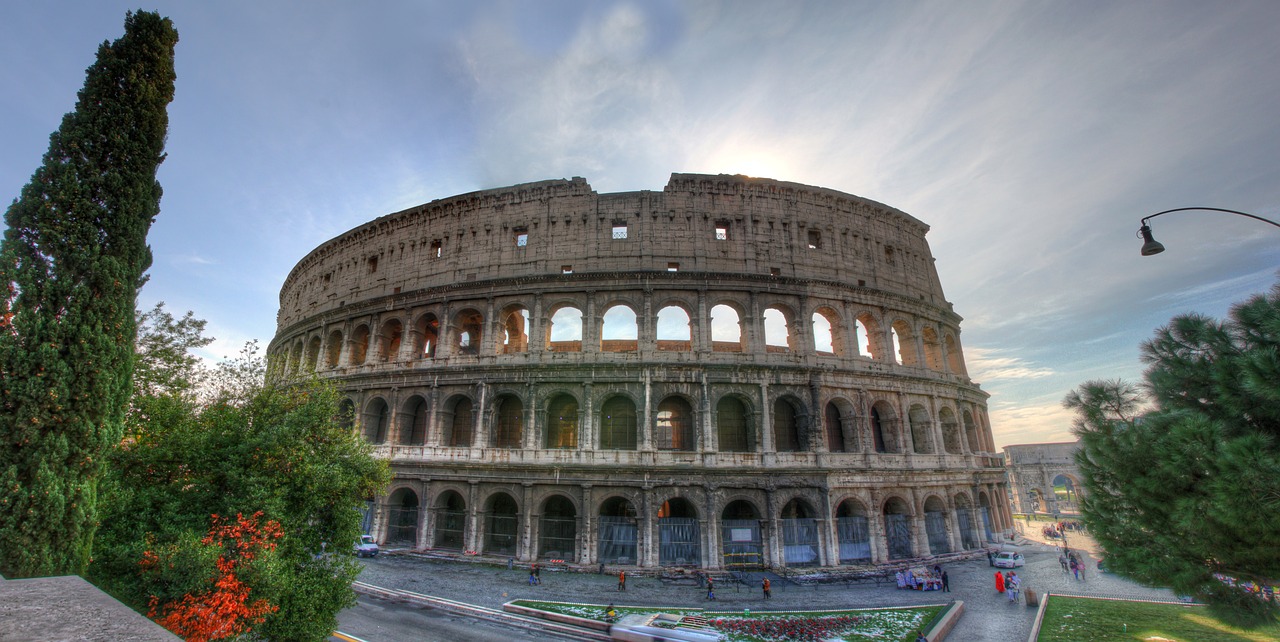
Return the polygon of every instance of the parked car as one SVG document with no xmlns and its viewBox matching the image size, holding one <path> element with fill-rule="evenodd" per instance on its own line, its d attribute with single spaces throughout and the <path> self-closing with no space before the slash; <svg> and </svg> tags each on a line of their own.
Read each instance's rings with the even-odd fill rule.
<svg viewBox="0 0 1280 642">
<path fill-rule="evenodd" d="M 1002 551 L 995 555 L 993 562 L 995 567 L 1006 568 L 1012 568 L 1023 567 L 1025 563 L 1023 556 L 1019 553 L 1010 551 Z"/>
<path fill-rule="evenodd" d="M 367 534 L 361 536 L 360 540 L 354 546 L 354 551 L 357 557 L 366 557 L 375 558 L 379 552 L 379 548 L 372 536 Z"/>
</svg>

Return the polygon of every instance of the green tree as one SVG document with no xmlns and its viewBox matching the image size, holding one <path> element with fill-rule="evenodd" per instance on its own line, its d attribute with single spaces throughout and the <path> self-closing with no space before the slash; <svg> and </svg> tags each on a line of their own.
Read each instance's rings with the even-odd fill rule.
<svg viewBox="0 0 1280 642">
<path fill-rule="evenodd" d="M 83 572 L 89 561 L 97 519 L 97 484 L 104 452 L 119 442 L 131 384 L 136 295 L 152 259 L 145 237 L 159 209 L 161 190 L 154 176 L 161 161 L 175 79 L 173 57 L 178 36 L 169 20 L 151 12 L 128 13 L 122 38 L 102 44 L 75 105 L 52 136 L 42 165 L 5 213 L 7 227 L 0 250 L 0 364 L 0 570 L 11 578 Z"/>
<path fill-rule="evenodd" d="M 351 555 L 351 545 L 360 535 L 360 508 L 386 484 L 389 474 L 385 463 L 372 457 L 371 447 L 339 422 L 339 395 L 332 387 L 315 380 L 287 388 L 264 384 L 265 365 L 252 343 L 239 358 L 222 363 L 206 380 L 204 395 L 185 394 L 190 386 L 180 377 L 165 379 L 174 385 L 135 396 L 125 441 L 110 454 L 103 484 L 103 521 L 88 579 L 141 612 L 181 604 L 213 590 L 217 560 L 201 542 L 214 515 L 261 514 L 263 523 L 278 522 L 282 535 L 272 552 L 239 576 L 253 600 L 264 599 L 277 609 L 252 628 L 257 635 L 274 640 L 324 640 L 336 625 L 336 613 L 355 602 L 349 585 L 361 568 Z M 139 339 L 139 344 L 178 345 L 181 332 L 172 324 L 145 325 L 143 334 L 157 332 L 169 338 Z M 144 568 L 140 561 L 157 558 L 165 562 Z M 140 352 L 139 362 L 151 360 Z M 171 352 L 161 351 L 174 364 Z"/>
<path fill-rule="evenodd" d="M 1280 288 L 1278 284 L 1269 295 L 1259 295 L 1233 307 L 1224 323 L 1195 313 L 1176 317 L 1142 345 L 1142 359 L 1147 365 L 1145 390 L 1153 407 L 1140 415 L 1143 397 L 1135 386 L 1121 381 L 1089 381 L 1068 395 L 1063 404 L 1077 413 L 1075 429 L 1083 445 L 1077 457 L 1088 493 L 1081 506 L 1086 522 L 1106 551 L 1108 568 L 1148 584 L 1167 586 L 1205 601 L 1224 619 L 1245 626 L 1275 621 L 1278 605 L 1244 589 L 1240 584 L 1275 584 L 1280 578 L 1280 554 L 1274 539 L 1280 530 L 1280 347 Z M 1236 579 L 1237 587 L 1222 582 L 1222 575 Z"/>
</svg>

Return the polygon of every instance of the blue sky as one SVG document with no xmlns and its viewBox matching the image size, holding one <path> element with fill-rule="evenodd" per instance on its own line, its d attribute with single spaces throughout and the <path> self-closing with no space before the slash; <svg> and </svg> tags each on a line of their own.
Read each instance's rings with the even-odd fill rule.
<svg viewBox="0 0 1280 642">
<path fill-rule="evenodd" d="M 828 187 L 887 203 L 925 221 L 946 296 L 964 318 L 961 337 L 971 375 L 987 392 L 997 445 L 1069 439 L 1070 417 L 1058 404 L 1071 387 L 1093 377 L 1139 377 L 1138 344 L 1173 315 L 1191 310 L 1222 317 L 1231 303 L 1272 286 L 1280 266 L 1280 229 L 1241 217 L 1199 212 L 1169 214 L 1152 222 L 1168 252 L 1143 259 L 1135 233 L 1140 217 L 1174 207 L 1213 205 L 1280 220 L 1280 3 L 1270 2 L 644 2 L 161 2 L 146 6 L 172 18 L 181 36 L 166 161 L 158 174 L 166 193 L 149 239 L 156 258 L 139 304 L 161 302 L 209 320 L 213 357 L 234 355 L 245 340 L 272 338 L 279 287 L 293 264 L 322 241 L 380 215 L 453 194 L 541 179 L 582 176 L 599 192 L 663 188 L 671 172 L 741 173 Z M 15 198 L 47 148 L 48 136 L 71 108 L 100 41 L 118 38 L 130 3 L 2 0 L 0 4 L 0 198 Z"/>
</svg>

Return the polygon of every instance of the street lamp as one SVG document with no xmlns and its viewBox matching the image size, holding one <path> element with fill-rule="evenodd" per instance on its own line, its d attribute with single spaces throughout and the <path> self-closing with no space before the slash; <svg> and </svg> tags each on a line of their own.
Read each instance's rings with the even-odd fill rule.
<svg viewBox="0 0 1280 642">
<path fill-rule="evenodd" d="M 1165 248 L 1160 242 L 1154 240 L 1148 220 L 1167 213 L 1192 210 L 1214 211 L 1240 215 L 1267 223 L 1280 228 L 1280 223 L 1258 216 L 1235 210 L 1209 207 L 1186 207 L 1172 209 L 1159 212 L 1141 219 L 1141 225 L 1137 235 L 1144 241 L 1141 251 L 1141 256 L 1149 256 L 1163 252 Z"/>
</svg>

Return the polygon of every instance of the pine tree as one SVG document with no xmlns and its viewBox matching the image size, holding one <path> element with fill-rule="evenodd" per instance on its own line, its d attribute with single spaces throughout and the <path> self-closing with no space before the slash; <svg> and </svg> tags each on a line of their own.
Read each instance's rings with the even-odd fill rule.
<svg viewBox="0 0 1280 642">
<path fill-rule="evenodd" d="M 1077 411 L 1076 431 L 1083 445 L 1078 458 L 1088 494 L 1081 506 L 1088 526 L 1106 550 L 1108 568 L 1148 584 L 1166 586 L 1208 602 L 1225 620 L 1249 626 L 1276 619 L 1276 601 L 1264 599 L 1249 588 L 1280 584 L 1280 550 L 1274 539 L 1280 528 L 1280 284 L 1268 295 L 1260 295 L 1232 308 L 1229 320 L 1222 322 L 1195 314 L 1176 317 L 1142 346 L 1147 391 L 1156 407 L 1138 417 L 1139 391 L 1120 381 L 1088 381 L 1065 398 L 1064 405 Z"/>
<path fill-rule="evenodd" d="M 90 558 L 96 523 L 97 483 L 105 450 L 119 442 L 131 387 L 136 297 L 152 258 L 145 237 L 159 209 L 161 190 L 155 176 L 163 151 L 175 78 L 173 58 L 177 34 L 168 18 L 140 11 L 126 15 L 124 36 L 113 43 L 102 43 L 74 108 L 52 135 L 42 164 L 6 212 L 7 229 L 0 250 L 0 281 L 7 289 L 0 303 L 0 573 L 12 578 L 83 572 Z"/>
</svg>

